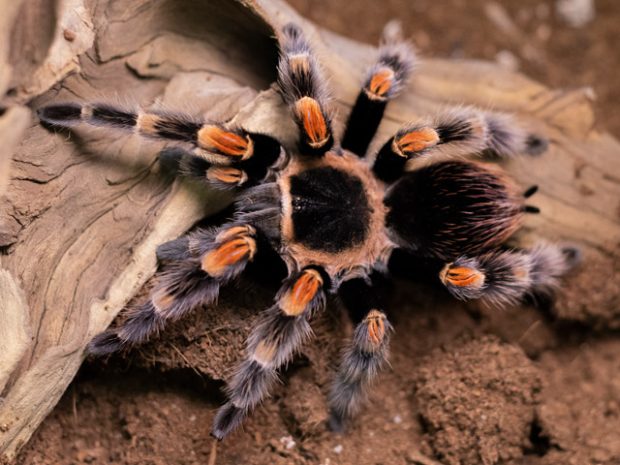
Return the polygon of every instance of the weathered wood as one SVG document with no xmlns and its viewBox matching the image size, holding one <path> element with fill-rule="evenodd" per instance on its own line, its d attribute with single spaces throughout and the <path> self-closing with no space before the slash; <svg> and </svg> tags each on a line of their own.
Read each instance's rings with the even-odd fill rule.
<svg viewBox="0 0 620 465">
<path fill-rule="evenodd" d="M 104 131 L 78 131 L 72 135 L 51 133 L 33 123 L 12 155 L 13 163 L 10 185 L 0 207 L 0 312 L 1 324 L 17 342 L 0 363 L 0 381 L 7 380 L 0 409 L 0 454 L 10 461 L 61 396 L 82 362 L 84 348 L 92 336 L 104 329 L 155 272 L 155 246 L 180 234 L 203 216 L 225 205 L 228 197 L 202 192 L 189 183 L 171 182 L 154 160 L 161 145 L 131 136 L 109 139 Z M 316 28 L 280 1 L 227 2 L 113 0 L 91 3 L 69 0 L 59 2 L 55 14 L 57 26 L 46 58 L 30 76 L 12 76 L 17 90 L 10 103 L 17 106 L 33 99 L 34 107 L 51 101 L 112 98 L 131 99 L 145 106 L 162 104 L 216 119 L 229 119 L 239 112 L 238 121 L 250 129 L 270 131 L 290 145 L 295 130 L 274 90 L 266 90 L 275 77 L 276 44 L 271 36 L 290 20 L 302 24 L 329 75 L 338 109 L 338 130 L 354 99 L 365 67 L 373 58 L 373 48 Z M 540 184 L 541 189 L 535 200 L 544 214 L 529 218 L 519 239 L 526 243 L 539 238 L 577 243 L 584 248 L 585 261 L 581 272 L 570 278 L 566 295 L 555 310 L 559 317 L 607 328 L 620 326 L 620 306 L 603 305 L 606 300 L 619 298 L 617 265 L 620 240 L 620 144 L 609 135 L 596 131 L 587 91 L 553 91 L 522 76 L 483 62 L 462 61 L 426 60 L 403 97 L 389 107 L 376 143 L 383 141 L 402 123 L 450 104 L 472 104 L 514 112 L 553 141 L 545 157 L 512 159 L 506 167 L 522 185 Z M 588 291 L 580 288 L 580 275 L 610 270 L 597 286 L 595 306 Z M 210 375 L 221 378 L 223 353 L 203 361 Z M 239 326 L 234 312 L 225 312 L 220 325 Z"/>
<path fill-rule="evenodd" d="M 15 106 L 7 109 L 0 107 L 0 139 L 3 143 L 3 152 L 0 156 L 0 197 L 7 188 L 10 170 L 10 156 L 21 137 L 22 132 L 27 126 L 29 111 L 23 107 Z M 4 95 L 9 87 L 13 69 L 10 62 L 10 42 L 11 30 L 19 11 L 21 1 L 2 0 L 0 4 L 0 38 L 0 95 Z"/>
</svg>

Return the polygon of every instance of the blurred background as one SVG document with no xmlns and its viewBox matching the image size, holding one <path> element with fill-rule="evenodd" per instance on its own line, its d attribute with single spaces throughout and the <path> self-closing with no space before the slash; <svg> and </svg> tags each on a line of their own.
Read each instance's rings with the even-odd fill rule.
<svg viewBox="0 0 620 465">
<path fill-rule="evenodd" d="M 357 40 L 375 44 L 379 38 L 383 25 L 396 17 L 402 22 L 406 36 L 411 37 L 421 56 L 493 60 L 513 70 L 518 70 L 551 87 L 592 87 L 598 125 L 620 137 L 620 88 L 616 75 L 620 68 L 620 3 L 615 0 L 523 0 L 519 1 L 457 0 L 388 0 L 376 1 L 288 0 L 300 13 L 325 27 Z"/>
</svg>

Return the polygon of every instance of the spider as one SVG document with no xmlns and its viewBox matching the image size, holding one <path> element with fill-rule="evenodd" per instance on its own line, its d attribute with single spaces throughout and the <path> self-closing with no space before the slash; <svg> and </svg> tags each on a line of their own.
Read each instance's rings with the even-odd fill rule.
<svg viewBox="0 0 620 465">
<path fill-rule="evenodd" d="M 404 126 L 372 156 L 366 154 L 388 103 L 402 91 L 418 59 L 395 22 L 385 28 L 375 64 L 369 68 L 340 142 L 333 131 L 328 88 L 320 66 L 300 28 L 292 23 L 282 28 L 277 87 L 299 130 L 297 145 L 286 149 L 274 138 L 220 122 L 203 121 L 175 113 L 131 110 L 104 103 L 61 103 L 40 108 L 39 117 L 44 124 L 69 128 L 81 123 L 133 131 L 142 135 L 187 144 L 163 150 L 161 159 L 175 164 L 178 172 L 216 188 L 237 191 L 233 220 L 219 227 L 199 229 L 158 249 L 162 265 L 147 303 L 130 309 L 125 324 L 97 335 L 87 348 L 91 354 L 102 355 L 143 342 L 163 329 L 164 325 L 216 300 L 220 287 L 232 281 L 251 265 L 258 269 L 275 255 L 288 270 L 272 306 L 261 313 L 248 339 L 245 356 L 227 385 L 228 400 L 215 415 L 212 435 L 219 440 L 230 434 L 269 393 L 281 370 L 311 335 L 310 318 L 325 307 L 328 294 L 338 294 L 356 327 L 344 350 L 329 395 L 331 429 L 341 432 L 360 409 L 372 380 L 387 363 L 391 327 L 376 289 L 377 277 L 388 274 L 388 262 L 394 251 L 405 251 L 411 261 L 429 259 L 441 262 L 440 281 L 457 299 L 477 299 L 495 307 L 515 304 L 529 296 L 550 294 L 557 287 L 559 278 L 573 266 L 576 250 L 542 242 L 530 249 L 506 248 L 505 242 L 520 226 L 526 213 L 539 210 L 525 203 L 536 187 L 523 191 L 495 165 L 470 159 L 472 155 L 491 154 L 500 157 L 542 153 L 547 147 L 545 138 L 529 133 L 510 115 L 468 107 L 454 108 Z M 424 162 L 412 169 L 410 161 Z"/>
</svg>

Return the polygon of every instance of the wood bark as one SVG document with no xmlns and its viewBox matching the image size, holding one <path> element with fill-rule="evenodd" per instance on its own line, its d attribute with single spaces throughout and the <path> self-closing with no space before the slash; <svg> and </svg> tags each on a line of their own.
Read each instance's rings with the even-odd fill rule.
<svg viewBox="0 0 620 465">
<path fill-rule="evenodd" d="M 5 95 L 0 122 L 0 139 L 4 147 L 0 167 L 0 261 L 0 457 L 9 462 L 58 401 L 83 361 L 85 346 L 93 336 L 104 329 L 156 271 L 156 245 L 179 236 L 201 218 L 226 206 L 231 197 L 169 179 L 155 160 L 162 144 L 98 130 L 54 134 L 39 126 L 30 109 L 53 101 L 120 100 L 155 108 L 163 106 L 219 120 L 234 118 L 248 129 L 271 132 L 292 148 L 296 130 L 273 88 L 277 55 L 277 35 L 284 24 L 294 21 L 303 27 L 328 74 L 337 109 L 336 130 L 341 131 L 367 65 L 374 59 L 374 48 L 317 28 L 279 0 L 228 1 L 166 0 L 60 0 L 53 2 L 26 0 L 19 2 L 0 1 L 0 55 L 0 91 Z M 567 292 L 553 309 L 557 317 L 605 329 L 620 327 L 620 286 L 617 274 L 620 240 L 620 143 L 596 127 L 587 89 L 555 90 L 486 62 L 425 59 L 403 96 L 389 106 L 375 144 L 385 141 L 401 124 L 451 104 L 471 104 L 514 113 L 552 141 L 545 156 L 514 158 L 505 167 L 525 187 L 538 183 L 540 190 L 534 201 L 544 213 L 530 218 L 517 239 L 525 245 L 541 238 L 580 245 L 584 253 L 584 265 L 568 281 Z M 214 377 L 224 377 L 218 356 L 205 361 Z M 604 276 L 599 280 L 583 279 L 594 274 Z"/>
</svg>

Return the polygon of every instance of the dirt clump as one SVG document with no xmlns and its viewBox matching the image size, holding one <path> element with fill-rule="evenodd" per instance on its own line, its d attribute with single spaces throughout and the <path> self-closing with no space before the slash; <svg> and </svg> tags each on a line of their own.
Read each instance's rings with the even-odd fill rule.
<svg viewBox="0 0 620 465">
<path fill-rule="evenodd" d="M 489 465 L 524 456 L 524 451 L 533 447 L 529 438 L 542 385 L 540 372 L 518 347 L 503 343 L 493 336 L 475 340 L 458 342 L 447 347 L 435 350 L 418 370 L 415 392 L 415 397 L 419 406 L 421 419 L 426 430 L 425 436 L 435 456 L 443 463 L 450 465 Z"/>
</svg>

